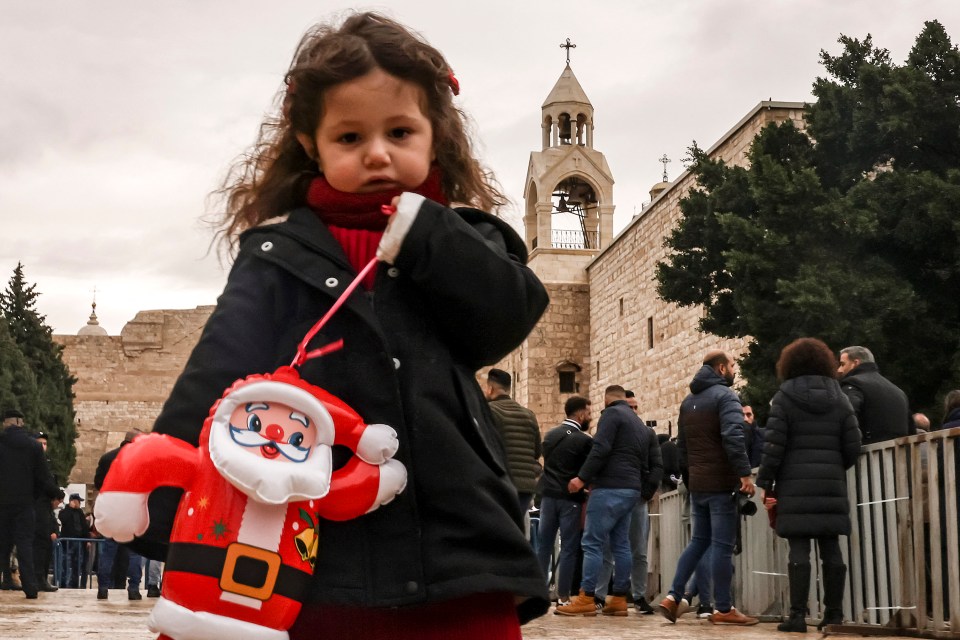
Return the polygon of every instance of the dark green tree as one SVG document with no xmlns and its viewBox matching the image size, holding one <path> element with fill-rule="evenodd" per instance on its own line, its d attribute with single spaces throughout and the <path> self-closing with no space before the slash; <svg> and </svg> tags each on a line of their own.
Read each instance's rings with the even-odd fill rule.
<svg viewBox="0 0 960 640">
<path fill-rule="evenodd" d="M 76 460 L 74 411 L 72 387 L 75 381 L 62 359 L 62 347 L 52 340 L 52 330 L 46 323 L 45 317 L 36 311 L 36 285 L 28 285 L 24 276 L 23 264 L 18 263 L 5 291 L 0 294 L 0 308 L 12 341 L 18 348 L 34 379 L 34 398 L 26 394 L 18 399 L 22 405 L 30 408 L 29 412 L 22 408 L 28 428 L 47 432 L 49 444 L 47 454 L 51 461 L 51 468 L 60 483 L 65 483 Z"/>
<path fill-rule="evenodd" d="M 801 336 L 818 336 L 836 349 L 856 343 L 870 347 L 884 372 L 907 392 L 915 409 L 931 409 L 944 388 L 960 386 L 960 187 L 960 54 L 938 22 L 927 22 L 903 66 L 892 64 L 886 50 L 874 48 L 869 35 L 862 41 L 841 36 L 841 55 L 820 54 L 828 76 L 814 81 L 815 103 L 807 107 L 805 133 L 789 122 L 765 127 L 751 146 L 748 168 L 732 167 L 711 158 L 694 145 L 691 151 L 691 169 L 699 185 L 681 201 L 682 220 L 665 242 L 672 254 L 657 266 L 658 293 L 668 302 L 705 307 L 700 329 L 719 336 L 752 338 L 741 366 L 748 385 L 744 393 L 755 407 L 763 407 L 776 389 L 774 366 L 782 346 Z"/>
<path fill-rule="evenodd" d="M 0 314 L 0 410 L 16 409 L 24 413 L 25 421 L 34 422 L 39 420 L 36 380 L 32 370 L 16 343 L 12 339 L 6 319 Z"/>
</svg>

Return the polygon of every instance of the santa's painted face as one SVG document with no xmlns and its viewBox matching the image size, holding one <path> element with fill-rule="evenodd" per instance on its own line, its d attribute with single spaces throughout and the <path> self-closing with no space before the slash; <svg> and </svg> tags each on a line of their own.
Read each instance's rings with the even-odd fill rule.
<svg viewBox="0 0 960 640">
<path fill-rule="evenodd" d="M 300 463 L 306 460 L 317 441 L 317 428 L 307 415 L 284 404 L 277 403 L 256 402 L 239 405 L 233 412 L 230 419 L 230 431 L 233 441 L 249 453 L 272 460 Z"/>
</svg>

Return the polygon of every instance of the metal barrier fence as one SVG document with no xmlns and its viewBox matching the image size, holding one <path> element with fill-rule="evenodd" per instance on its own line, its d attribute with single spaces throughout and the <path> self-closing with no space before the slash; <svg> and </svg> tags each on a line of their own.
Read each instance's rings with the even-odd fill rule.
<svg viewBox="0 0 960 640">
<path fill-rule="evenodd" d="M 89 589 L 94 587 L 91 577 L 96 575 L 95 565 L 102 545 L 105 540 L 101 538 L 59 538 L 54 542 L 52 564 L 53 584 L 60 587 Z"/>
<path fill-rule="evenodd" d="M 949 621 L 960 621 L 960 544 L 958 540 L 958 465 L 960 461 L 960 428 L 912 436 L 864 447 L 856 465 L 847 473 L 852 533 L 841 545 L 848 571 L 844 605 L 845 621 L 902 629 L 931 637 L 960 638 L 960 628 Z M 789 608 L 787 576 L 787 543 L 774 534 L 756 495 L 758 514 L 741 518 L 742 552 L 735 557 L 733 595 L 739 609 L 749 614 L 770 617 L 784 616 Z M 682 495 L 676 491 L 661 495 L 657 513 L 652 513 L 649 593 L 655 601 L 665 594 L 673 577 L 679 556 L 689 539 L 689 523 L 684 520 Z M 810 618 L 821 618 L 822 585 L 818 556 L 812 558 Z"/>
</svg>

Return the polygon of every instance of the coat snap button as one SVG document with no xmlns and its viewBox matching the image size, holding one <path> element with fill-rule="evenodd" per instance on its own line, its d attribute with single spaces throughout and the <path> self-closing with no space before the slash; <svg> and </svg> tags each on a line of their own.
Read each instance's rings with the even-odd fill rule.
<svg viewBox="0 0 960 640">
<path fill-rule="evenodd" d="M 401 365 L 401 363 L 399 359 L 395 358 L 393 358 L 393 362 L 395 369 L 399 369 Z"/>
<path fill-rule="evenodd" d="M 395 278 L 399 275 L 399 270 L 395 267 L 390 267 L 387 271 L 387 275 L 390 277 Z"/>
<path fill-rule="evenodd" d="M 326 279 L 325 283 L 327 287 L 332 288 L 337 287 L 339 283 L 338 279 L 334 277 L 329 277 L 331 278 Z"/>
<path fill-rule="evenodd" d="M 262 251 L 267 252 L 273 249 L 273 243 L 269 241 L 266 241 L 262 243 L 261 247 L 260 247 Z"/>
</svg>

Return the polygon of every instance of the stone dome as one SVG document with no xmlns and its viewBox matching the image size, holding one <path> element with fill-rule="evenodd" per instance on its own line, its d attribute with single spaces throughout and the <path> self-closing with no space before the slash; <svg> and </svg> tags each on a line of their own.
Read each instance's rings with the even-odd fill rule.
<svg viewBox="0 0 960 640">
<path fill-rule="evenodd" d="M 104 328 L 100 326 L 95 311 L 96 305 L 95 301 L 92 305 L 92 311 L 86 324 L 78 332 L 77 336 L 108 336 L 108 332 Z"/>
</svg>

